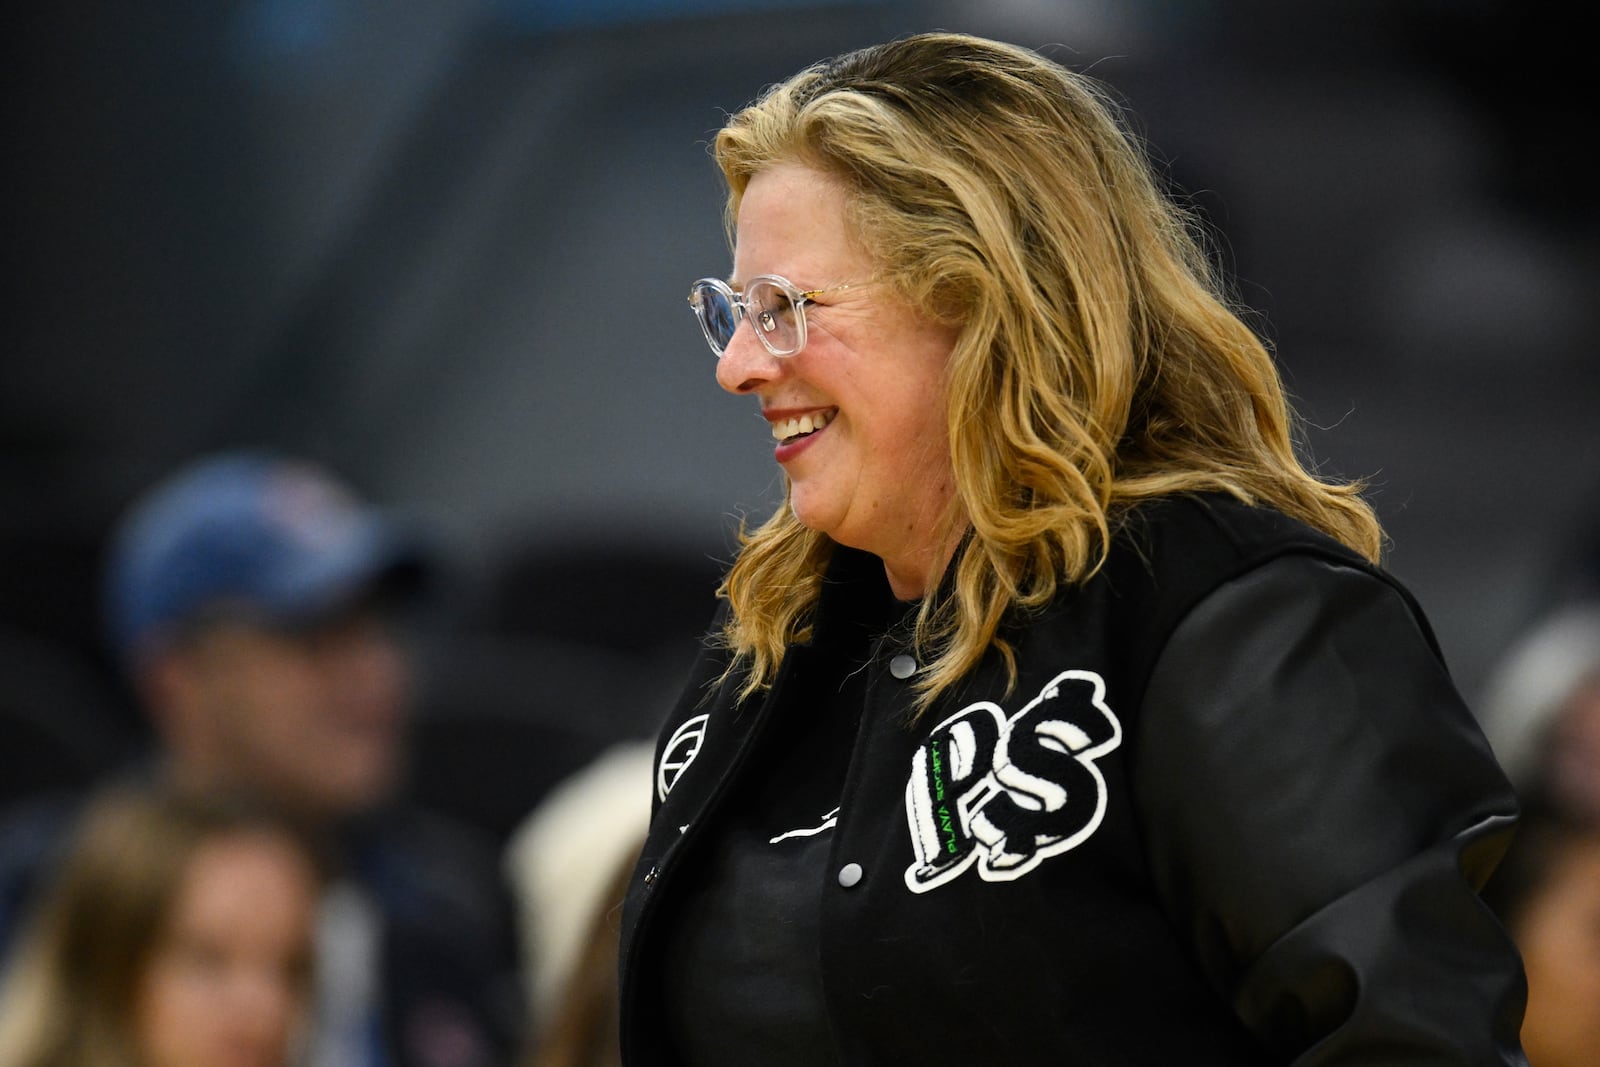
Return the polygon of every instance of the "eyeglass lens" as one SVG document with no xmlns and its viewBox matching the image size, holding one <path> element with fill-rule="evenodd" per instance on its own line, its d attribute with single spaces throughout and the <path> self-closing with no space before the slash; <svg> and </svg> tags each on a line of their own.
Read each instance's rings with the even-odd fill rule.
<svg viewBox="0 0 1600 1067">
<path fill-rule="evenodd" d="M 731 341 L 743 314 L 753 315 L 754 326 L 767 348 L 775 354 L 790 354 L 799 348 L 801 334 L 797 319 L 800 313 L 795 299 L 781 284 L 760 277 L 751 281 L 740 298 L 723 288 L 704 281 L 695 287 L 695 305 L 708 340 L 719 356 Z"/>
</svg>

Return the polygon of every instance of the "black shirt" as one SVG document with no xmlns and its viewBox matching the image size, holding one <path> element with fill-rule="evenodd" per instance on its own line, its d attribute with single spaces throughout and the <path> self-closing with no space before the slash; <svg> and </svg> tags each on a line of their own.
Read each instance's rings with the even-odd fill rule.
<svg viewBox="0 0 1600 1067">
<path fill-rule="evenodd" d="M 663 979 L 672 1043 L 687 1065 L 761 1064 L 765 1067 L 815 1067 L 843 1062 L 835 1045 L 824 1000 L 819 951 L 820 903 L 825 880 L 831 877 L 830 852 L 839 803 L 867 696 L 869 641 L 833 684 L 819 692 L 808 713 L 780 725 L 764 749 L 766 771 L 753 776 L 729 804 L 727 822 L 709 839 L 699 871 L 686 888 L 668 944 Z M 886 605 L 886 613 L 906 611 L 905 605 Z"/>
</svg>

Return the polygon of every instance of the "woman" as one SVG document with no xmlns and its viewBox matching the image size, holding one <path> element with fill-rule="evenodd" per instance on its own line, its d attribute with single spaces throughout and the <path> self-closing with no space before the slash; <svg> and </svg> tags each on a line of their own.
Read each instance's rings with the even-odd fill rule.
<svg viewBox="0 0 1600 1067">
<path fill-rule="evenodd" d="M 1515 841 L 1485 889 L 1485 899 L 1499 915 L 1516 942 L 1524 960 L 1528 982 L 1528 1003 L 1521 1035 L 1530 1061 L 1538 1067 L 1589 1067 L 1600 1062 L 1600 890 L 1600 823 L 1590 811 L 1569 809 L 1536 790 L 1525 794 L 1525 809 Z"/>
<path fill-rule="evenodd" d="M 73 847 L 9 973 L 0 1005 L 0 1064 L 4 1067 L 283 1067 L 290 1062 L 309 1002 L 314 914 L 320 883 L 317 859 L 290 827 L 253 808 L 141 787 L 120 787 L 102 796 L 86 814 Z"/>
<path fill-rule="evenodd" d="M 659 740 L 652 825 L 627 897 L 622 944 L 622 1043 L 628 1064 L 1517 1064 L 1521 988 L 1516 951 L 1475 893 L 1506 844 L 1515 800 L 1449 679 L 1420 610 L 1375 563 L 1382 533 L 1354 487 L 1318 481 L 1295 458 L 1292 422 L 1269 354 L 1219 295 L 1198 244 L 1096 86 L 1029 51 L 972 37 L 930 33 L 855 52 L 803 71 L 733 117 L 716 139 L 735 247 L 732 279 L 698 281 L 690 294 L 727 391 L 758 400 L 789 483 L 786 502 L 744 544 L 722 585 L 718 630 Z"/>
</svg>

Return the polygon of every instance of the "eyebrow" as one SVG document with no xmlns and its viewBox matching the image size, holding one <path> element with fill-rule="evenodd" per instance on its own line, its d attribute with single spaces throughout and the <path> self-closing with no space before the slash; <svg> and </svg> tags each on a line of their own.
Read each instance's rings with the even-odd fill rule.
<svg viewBox="0 0 1600 1067">
<path fill-rule="evenodd" d="M 786 276 L 782 276 L 802 294 L 820 293 L 834 289 L 849 287 L 846 285 L 831 285 L 805 286 Z M 743 283 L 735 277 L 731 276 L 722 280 L 735 292 L 743 292 Z"/>
</svg>

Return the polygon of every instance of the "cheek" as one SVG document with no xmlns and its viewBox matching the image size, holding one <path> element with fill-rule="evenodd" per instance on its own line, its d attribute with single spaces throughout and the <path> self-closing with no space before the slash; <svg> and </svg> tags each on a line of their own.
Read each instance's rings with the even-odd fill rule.
<svg viewBox="0 0 1600 1067">
<path fill-rule="evenodd" d="M 413 680 L 404 652 L 400 648 L 388 645 L 372 647 L 352 664 L 350 674 L 355 691 L 369 704 L 381 707 L 399 705 L 403 702 L 411 688 Z"/>
<path fill-rule="evenodd" d="M 318 748 L 318 740 L 327 730 L 326 715 L 313 690 L 298 691 L 290 689 L 281 691 L 271 700 L 259 700 L 251 712 L 238 718 L 236 724 L 242 748 L 250 753 L 275 765 L 292 764 L 314 758 Z"/>
<path fill-rule="evenodd" d="M 136 1007 L 136 1031 L 150 1067 L 173 1067 L 204 1062 L 205 1035 L 214 1027 L 218 1012 L 211 984 L 184 969 L 158 964 L 145 979 Z"/>
<path fill-rule="evenodd" d="M 314 670 L 301 661 L 289 656 L 261 656 L 245 664 L 229 678 L 228 704 L 239 710 L 239 719 L 267 722 L 298 721 L 314 722 L 320 713 L 322 699 Z"/>
<path fill-rule="evenodd" d="M 867 394 L 868 400 L 895 414 L 893 419 L 904 446 L 941 445 L 947 440 L 947 372 L 953 341 L 948 331 L 906 324 L 903 328 L 908 335 L 900 337 L 898 343 L 886 340 L 885 357 L 874 361 L 876 374 Z"/>
<path fill-rule="evenodd" d="M 901 476 L 925 481 L 950 468 L 949 443 L 943 391 L 938 382 L 910 379 L 884 385 L 883 417 L 878 420 L 872 456 L 900 472 Z"/>
</svg>

